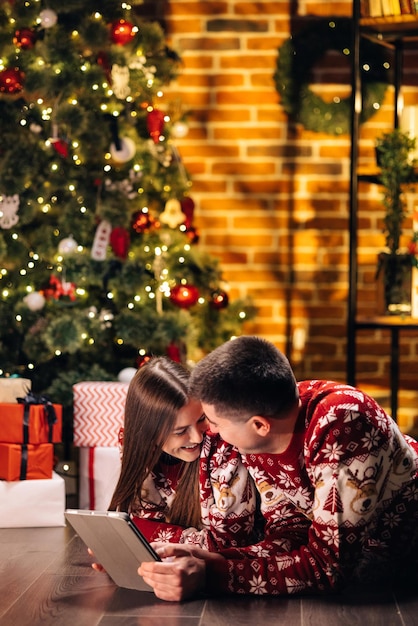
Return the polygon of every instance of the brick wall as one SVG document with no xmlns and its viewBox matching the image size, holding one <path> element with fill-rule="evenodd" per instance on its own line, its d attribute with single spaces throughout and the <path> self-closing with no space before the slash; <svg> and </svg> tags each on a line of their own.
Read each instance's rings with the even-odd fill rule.
<svg viewBox="0 0 418 626">
<path fill-rule="evenodd" d="M 189 133 L 176 143 L 193 180 L 192 195 L 196 205 L 196 221 L 201 234 L 200 245 L 219 258 L 233 297 L 251 295 L 259 311 L 256 320 L 247 326 L 247 331 L 268 338 L 288 354 L 299 378 L 322 377 L 345 381 L 348 247 L 349 136 L 318 133 L 290 124 L 274 85 L 273 76 L 279 48 L 299 22 L 309 15 L 328 15 L 330 3 L 303 1 L 252 2 L 237 0 L 171 0 L 165 3 L 165 24 L 171 45 L 181 54 L 184 64 L 181 75 L 163 97 L 173 100 L 178 95 L 189 114 Z M 369 185 L 360 188 L 361 195 L 359 256 L 360 268 L 359 313 L 375 313 L 377 288 L 374 278 L 376 252 L 383 245 L 379 188 Z M 368 331 L 359 334 L 358 361 L 358 384 L 382 388 L 387 401 L 389 339 L 382 330 L 375 333 Z M 408 429 L 418 411 L 415 390 L 418 386 L 418 333 L 402 334 L 401 384 L 409 396 L 401 397 L 400 420 Z M 362 158 L 368 163 L 374 158 L 374 138 L 391 123 L 392 93 L 389 89 L 383 107 L 361 129 Z M 350 78 L 348 65 L 340 67 L 343 85 L 323 85 L 324 98 L 336 92 L 345 97 Z M 351 16 L 351 1 L 332 1 L 333 16 Z M 418 97 L 417 86 L 407 88 L 406 97 L 411 104 Z M 321 67 L 314 72 L 315 90 L 321 90 Z M 342 62 L 333 55 L 326 71 Z"/>
</svg>

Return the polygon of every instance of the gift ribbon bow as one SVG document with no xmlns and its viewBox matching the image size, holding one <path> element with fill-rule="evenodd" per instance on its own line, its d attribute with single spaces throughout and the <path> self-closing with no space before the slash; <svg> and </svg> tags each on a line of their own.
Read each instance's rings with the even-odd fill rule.
<svg viewBox="0 0 418 626">
<path fill-rule="evenodd" d="M 53 426 L 57 421 L 55 409 L 52 403 L 47 397 L 41 396 L 37 396 L 30 391 L 24 398 L 17 398 L 17 402 L 24 405 L 23 430 L 23 443 L 25 444 L 29 443 L 29 428 L 30 406 L 33 405 L 43 405 L 48 425 L 48 441 L 52 443 L 53 433 Z"/>
</svg>

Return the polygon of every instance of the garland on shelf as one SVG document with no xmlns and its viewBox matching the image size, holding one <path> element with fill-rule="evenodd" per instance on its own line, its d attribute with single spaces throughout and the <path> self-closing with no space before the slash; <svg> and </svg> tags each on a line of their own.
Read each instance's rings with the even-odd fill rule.
<svg viewBox="0 0 418 626">
<path fill-rule="evenodd" d="M 308 130 L 336 135 L 350 132 L 352 100 L 351 94 L 345 98 L 336 98 L 328 103 L 310 89 L 311 70 L 327 51 L 336 50 L 347 56 L 351 53 L 352 37 L 352 22 L 349 18 L 329 19 L 314 22 L 298 33 L 286 40 L 279 49 L 274 79 L 284 110 Z M 365 122 L 377 111 L 383 100 L 389 80 L 388 73 L 389 66 L 387 52 L 383 46 L 363 38 L 360 43 L 360 64 L 362 75 L 362 109 L 359 123 Z"/>
</svg>

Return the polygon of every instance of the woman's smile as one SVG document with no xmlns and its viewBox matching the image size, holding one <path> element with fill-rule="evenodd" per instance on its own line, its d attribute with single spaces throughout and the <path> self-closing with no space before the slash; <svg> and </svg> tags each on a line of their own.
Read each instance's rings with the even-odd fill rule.
<svg viewBox="0 0 418 626">
<path fill-rule="evenodd" d="M 207 428 L 206 419 L 199 402 L 192 400 L 187 403 L 179 412 L 172 434 L 166 440 L 163 447 L 164 452 L 188 462 L 196 460 L 199 456 L 204 433 Z"/>
</svg>

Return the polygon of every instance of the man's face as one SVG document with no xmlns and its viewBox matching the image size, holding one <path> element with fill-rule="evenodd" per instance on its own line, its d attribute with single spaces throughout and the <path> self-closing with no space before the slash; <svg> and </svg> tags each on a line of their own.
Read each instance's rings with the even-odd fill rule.
<svg viewBox="0 0 418 626">
<path fill-rule="evenodd" d="M 223 440 L 239 449 L 240 452 L 244 454 L 265 452 L 262 448 L 264 443 L 257 435 L 255 430 L 252 425 L 252 418 L 246 421 L 232 421 L 220 415 L 217 415 L 213 405 L 202 403 L 202 407 L 209 424 L 210 432 L 219 433 Z"/>
</svg>

